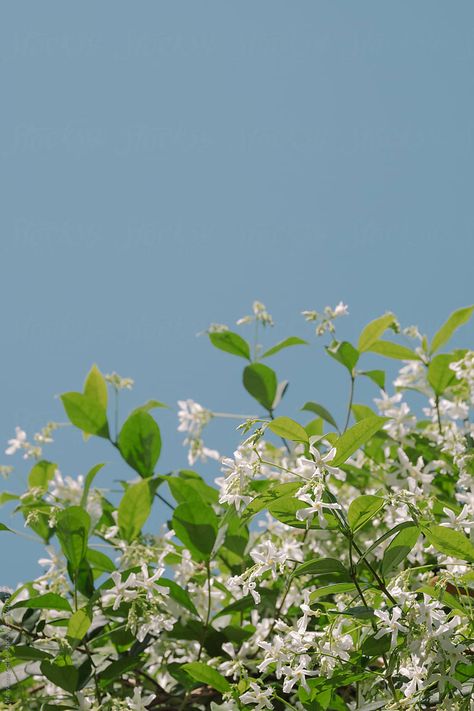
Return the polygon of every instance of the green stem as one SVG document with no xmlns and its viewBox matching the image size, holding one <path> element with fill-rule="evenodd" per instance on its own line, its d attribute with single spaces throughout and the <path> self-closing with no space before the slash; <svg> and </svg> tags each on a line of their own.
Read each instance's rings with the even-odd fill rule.
<svg viewBox="0 0 474 711">
<path fill-rule="evenodd" d="M 353 404 L 354 391 L 355 377 L 352 373 L 351 376 L 351 380 L 350 393 L 347 414 L 346 419 L 343 431 L 343 433 L 347 430 L 349 423 L 351 414 L 352 402 Z"/>
<path fill-rule="evenodd" d="M 208 631 L 211 609 L 211 577 L 210 562 L 206 560 L 207 578 L 207 593 L 208 597 L 207 604 L 207 609 L 206 618 L 204 626 L 204 632 L 201 640 L 198 654 L 197 661 L 200 661 L 203 649 L 204 643 L 206 639 Z"/>
<path fill-rule="evenodd" d="M 441 435 L 443 434 L 443 430 L 441 421 L 441 417 L 439 405 L 439 397 L 437 394 L 435 397 L 435 406 L 437 415 L 437 419 L 439 431 L 440 436 Z"/>
</svg>

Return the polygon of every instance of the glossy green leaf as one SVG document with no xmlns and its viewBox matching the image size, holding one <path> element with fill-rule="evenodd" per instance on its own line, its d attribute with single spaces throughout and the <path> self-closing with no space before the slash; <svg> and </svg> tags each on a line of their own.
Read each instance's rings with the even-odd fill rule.
<svg viewBox="0 0 474 711">
<path fill-rule="evenodd" d="M 378 657 L 384 654 L 390 650 L 391 642 L 391 638 L 390 634 L 385 634 L 376 639 L 375 633 L 366 638 L 361 646 L 362 655 L 370 657 L 376 656 Z"/>
<path fill-rule="evenodd" d="M 41 661 L 44 659 L 52 659 L 51 655 L 44 651 L 36 648 L 30 645 L 15 645 L 12 649 L 13 654 L 15 658 L 20 660 L 35 661 Z"/>
<path fill-rule="evenodd" d="M 87 503 L 88 494 L 91 486 L 95 478 L 98 473 L 105 465 L 105 463 L 101 463 L 94 466 L 88 473 L 85 480 L 83 492 L 81 499 L 81 506 L 85 507 Z"/>
<path fill-rule="evenodd" d="M 434 353 L 450 339 L 453 334 L 459 327 L 468 322 L 471 317 L 474 310 L 474 305 L 459 309 L 452 313 L 447 320 L 435 335 L 431 344 L 430 353 Z"/>
<path fill-rule="evenodd" d="M 363 330 L 360 335 L 358 343 L 358 351 L 363 352 L 370 350 L 371 346 L 378 341 L 385 331 L 396 322 L 395 316 L 391 313 L 388 313 L 370 322 Z"/>
<path fill-rule="evenodd" d="M 297 442 L 308 442 L 309 439 L 306 431 L 300 424 L 288 417 L 277 417 L 269 423 L 268 428 L 275 434 L 282 438 Z"/>
<path fill-rule="evenodd" d="M 251 360 L 250 350 L 248 342 L 238 334 L 230 331 L 209 333 L 209 338 L 211 342 L 216 348 L 237 356 L 242 357 L 248 360 Z"/>
<path fill-rule="evenodd" d="M 304 411 L 309 411 L 315 413 L 321 417 L 327 422 L 338 430 L 338 426 L 334 418 L 330 412 L 324 407 L 318 403 L 309 401 L 301 408 Z"/>
<path fill-rule="evenodd" d="M 369 348 L 370 351 L 386 357 L 398 360 L 420 360 L 420 358 L 416 353 L 416 352 L 405 346 L 385 340 L 377 340 Z"/>
<path fill-rule="evenodd" d="M 10 609 L 22 608 L 37 609 L 46 609 L 71 612 L 71 606 L 64 596 L 54 593 L 45 593 L 45 594 L 23 600 L 21 600 L 10 607 Z"/>
<path fill-rule="evenodd" d="M 433 389 L 438 396 L 442 395 L 448 387 L 456 381 L 456 377 L 454 371 L 450 368 L 450 364 L 456 360 L 456 357 L 451 354 L 442 354 L 434 357 L 431 361 L 428 367 L 428 380 Z"/>
<path fill-rule="evenodd" d="M 11 529 L 4 524 L 2 523 L 0 523 L 0 531 L 5 531 L 12 532 Z"/>
<path fill-rule="evenodd" d="M 87 553 L 87 560 L 93 570 L 100 572 L 106 572 L 110 573 L 116 571 L 116 566 L 114 562 L 105 554 L 101 551 L 92 548 L 88 548 Z"/>
<path fill-rule="evenodd" d="M 70 638 L 81 641 L 89 629 L 92 621 L 88 611 L 82 608 L 73 613 L 69 620 L 67 630 L 67 636 Z"/>
<path fill-rule="evenodd" d="M 169 589 L 170 598 L 197 617 L 199 617 L 199 614 L 188 592 L 174 581 L 164 578 L 160 578 L 159 583 L 160 587 L 165 587 Z"/>
<path fill-rule="evenodd" d="M 338 438 L 335 443 L 336 451 L 336 455 L 334 459 L 331 463 L 334 467 L 342 464 L 377 432 L 382 428 L 388 418 L 382 417 L 374 416 L 365 418 L 354 425 Z"/>
<path fill-rule="evenodd" d="M 225 677 L 216 670 L 207 664 L 202 662 L 191 662 L 183 665 L 183 669 L 196 681 L 211 687 L 223 694 L 231 690 L 230 684 Z"/>
<path fill-rule="evenodd" d="M 48 487 L 49 483 L 54 477 L 55 472 L 57 468 L 57 465 L 51 462 L 45 460 L 41 460 L 34 465 L 30 471 L 28 477 L 28 486 L 30 489 L 35 488 L 46 490 Z"/>
<path fill-rule="evenodd" d="M 363 371 L 359 374 L 368 378 L 374 382 L 380 389 L 385 389 L 385 381 L 386 375 L 385 371 L 381 370 L 372 370 L 368 371 Z"/>
<path fill-rule="evenodd" d="M 277 353 L 282 350 L 292 346 L 299 345 L 308 345 L 308 342 L 298 337 L 289 337 L 284 340 L 280 342 L 263 353 L 262 357 L 268 357 Z"/>
<path fill-rule="evenodd" d="M 474 562 L 474 547 L 470 540 L 463 533 L 444 526 L 436 525 L 422 528 L 423 532 L 430 544 L 440 552 L 457 559 Z"/>
<path fill-rule="evenodd" d="M 349 592 L 356 591 L 356 585 L 352 582 L 339 582 L 317 588 L 310 596 L 310 601 L 313 602 L 318 599 L 322 597 Z"/>
<path fill-rule="evenodd" d="M 338 559 L 330 558 L 321 558 L 308 561 L 297 566 L 293 572 L 293 576 L 307 575 L 337 582 L 351 582 L 351 577 L 349 572 L 345 567 Z"/>
<path fill-rule="evenodd" d="M 79 671 L 72 665 L 64 665 L 64 666 L 44 660 L 41 664 L 40 668 L 42 673 L 47 679 L 66 691 L 72 693 L 78 689 L 79 679 Z"/>
<path fill-rule="evenodd" d="M 304 428 L 309 438 L 313 436 L 318 437 L 322 436 L 324 432 L 324 425 L 323 418 L 319 417 L 310 421 Z"/>
<path fill-rule="evenodd" d="M 358 350 L 350 343 L 345 341 L 341 342 L 334 341 L 329 347 L 325 347 L 328 354 L 337 361 L 346 367 L 351 374 L 352 374 L 360 355 Z"/>
<path fill-rule="evenodd" d="M 179 472 L 178 476 L 169 476 L 166 480 L 172 494 L 177 503 L 182 503 L 186 502 L 191 503 L 201 500 L 209 504 L 213 504 L 218 502 L 219 495 L 217 490 L 205 483 L 203 479 L 197 475 L 195 476 L 189 476 L 196 473 L 184 471 Z"/>
<path fill-rule="evenodd" d="M 349 507 L 347 515 L 348 522 L 351 529 L 354 532 L 362 527 L 376 515 L 385 504 L 384 498 L 372 495 L 361 495 L 352 501 Z"/>
<path fill-rule="evenodd" d="M 69 392 L 60 396 L 67 415 L 71 423 L 87 434 L 90 434 L 105 438 L 109 438 L 109 430 L 106 411 L 103 406 L 90 396 L 77 392 Z"/>
<path fill-rule="evenodd" d="M 273 405 L 277 392 L 278 383 L 276 374 L 272 369 L 265 365 L 260 363 L 255 363 L 245 367 L 243 374 L 243 384 L 248 393 L 253 397 L 267 410 L 273 410 Z"/>
<path fill-rule="evenodd" d="M 365 405 L 357 404 L 353 404 L 351 409 L 355 419 L 357 423 L 358 422 L 369 417 L 377 416 L 375 412 L 369 407 Z"/>
<path fill-rule="evenodd" d="M 78 506 L 72 506 L 60 512 L 57 519 L 56 528 L 56 533 L 61 546 L 62 551 L 74 570 L 78 570 L 81 562 L 86 555 L 90 525 L 90 518 L 88 513 L 82 508 Z"/>
<path fill-rule="evenodd" d="M 122 457 L 126 460 L 129 465 L 143 477 L 151 477 L 161 452 L 161 436 L 159 427 L 151 415 L 147 412 L 143 410 L 138 410 L 131 414 L 124 424 L 119 434 L 117 444 Z"/>
<path fill-rule="evenodd" d="M 85 381 L 84 388 L 84 394 L 90 398 L 90 399 L 96 401 L 105 411 L 107 408 L 108 396 L 106 380 L 96 365 L 94 364 L 88 374 Z"/>
<path fill-rule="evenodd" d="M 384 576 L 389 572 L 397 568 L 399 564 L 403 562 L 415 545 L 420 535 L 420 531 L 416 525 L 412 525 L 401 530 L 395 536 L 385 550 L 382 562 L 382 572 Z"/>
<path fill-rule="evenodd" d="M 139 535 L 144 524 L 150 515 L 153 499 L 153 494 L 151 490 L 149 481 L 145 479 L 131 485 L 126 489 L 118 508 L 118 516 L 117 520 L 121 535 L 126 541 L 131 542 Z"/>
<path fill-rule="evenodd" d="M 213 549 L 217 534 L 218 528 L 218 520 L 214 511 L 211 506 L 200 502 L 198 506 L 192 503 L 183 503 L 178 505 L 174 512 L 172 520 L 172 527 L 176 535 L 191 552 L 194 558 L 199 561 L 208 559 Z"/>
</svg>

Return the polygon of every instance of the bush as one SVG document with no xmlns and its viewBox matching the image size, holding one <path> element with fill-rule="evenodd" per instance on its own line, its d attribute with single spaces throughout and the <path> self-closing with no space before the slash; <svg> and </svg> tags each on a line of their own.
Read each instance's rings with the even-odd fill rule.
<svg viewBox="0 0 474 711">
<path fill-rule="evenodd" d="M 14 500 L 27 525 L 48 547 L 47 571 L 40 577 L 1 594 L 2 665 L 0 674 L 1 708 L 36 709 L 104 709 L 220 710 L 472 709 L 474 560 L 474 429 L 468 418 L 474 395 L 474 351 L 440 352 L 456 329 L 470 319 L 474 306 L 454 312 L 429 343 L 413 326 L 402 331 L 411 345 L 400 344 L 401 331 L 394 314 L 385 314 L 365 326 L 356 345 L 335 339 L 335 321 L 348 312 L 342 303 L 321 313 L 303 312 L 320 337 L 330 336 L 325 352 L 339 363 L 350 392 L 345 422 L 339 423 L 323 405 L 309 400 L 301 409 L 308 424 L 279 414 L 287 386 L 267 363 L 281 350 L 307 342 L 292 336 L 265 351 L 258 344 L 260 331 L 273 323 L 264 306 L 256 301 L 252 315 L 238 321 L 255 327 L 255 346 L 225 326 L 212 325 L 207 333 L 213 346 L 244 361 L 243 384 L 262 414 L 240 422 L 243 441 L 233 456 L 221 459 L 222 475 L 213 487 L 193 470 L 157 474 L 162 438 L 154 415 L 163 404 L 152 400 L 132 411 L 121 426 L 109 414 L 108 389 L 118 397 L 134 383 L 115 374 L 106 377 L 93 365 L 82 390 L 60 396 L 70 422 L 86 437 L 103 437 L 134 472 L 116 505 L 108 490 L 95 485 L 106 473 L 98 464 L 82 479 L 62 478 L 55 464 L 43 458 L 42 451 L 58 425 L 51 423 L 30 442 L 19 427 L 5 452 L 11 455 L 18 451 L 33 462 L 24 494 L 1 493 L 1 503 Z M 218 415 L 190 400 L 179 402 L 179 430 L 185 433 L 190 466 L 219 454 L 203 445 L 203 430 Z M 368 352 L 403 362 L 391 394 L 386 390 L 384 370 L 360 370 Z M 354 403 L 354 383 L 368 377 L 382 391 L 375 408 Z M 151 534 L 143 531 L 155 503 L 171 512 L 167 531 Z M 415 392 L 428 399 L 420 417 L 405 401 L 406 392 Z M 15 535 L 4 523 L 2 537 Z"/>
</svg>

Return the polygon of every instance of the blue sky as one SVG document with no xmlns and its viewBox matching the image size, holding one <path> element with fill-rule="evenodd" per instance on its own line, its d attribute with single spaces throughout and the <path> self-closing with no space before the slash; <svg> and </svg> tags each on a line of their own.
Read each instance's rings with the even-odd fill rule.
<svg viewBox="0 0 474 711">
<path fill-rule="evenodd" d="M 327 366 L 299 311 L 347 302 L 352 316 L 341 325 L 341 336 L 354 340 L 365 322 L 389 309 L 406 325 L 415 323 L 431 334 L 453 309 L 473 302 L 473 45 L 474 6 L 470 2 L 358 3 L 307 0 L 291 3 L 278 0 L 126 3 L 118 0 L 97 3 L 25 2 L 4 8 L 0 29 L 2 221 L 0 299 L 4 331 L 2 351 L 0 433 L 5 443 L 19 424 L 30 434 L 52 419 L 64 420 L 57 393 L 79 388 L 91 364 L 135 378 L 137 388 L 124 398 L 124 411 L 153 396 L 174 406 L 177 399 L 190 397 L 216 410 L 248 411 L 253 405 L 240 386 L 241 364 L 195 336 L 212 321 L 233 324 L 257 298 L 267 304 L 277 323 L 270 342 L 288 335 L 311 336 L 313 346 L 274 358 L 278 374 L 291 380 L 285 412 L 294 415 L 306 398 L 319 399 L 341 414 L 348 393 L 337 367 Z M 64 474 L 77 475 L 98 461 L 111 462 L 101 475 L 102 486 L 127 473 L 102 442 L 83 445 L 78 434 L 63 430 L 48 453 Z M 36 575 L 41 547 L 9 536 L 0 554 L 5 585 Z M 187 464 L 172 411 L 157 414 L 164 433 L 163 470 Z M 230 426 L 215 425 L 210 443 L 228 455 L 238 439 Z M 18 490 L 29 468 L 20 458 L 8 487 Z M 459 334 L 458 344 L 472 345 L 472 325 Z M 209 478 L 216 471 L 200 467 Z M 0 520 L 11 521 L 5 508 Z"/>
</svg>

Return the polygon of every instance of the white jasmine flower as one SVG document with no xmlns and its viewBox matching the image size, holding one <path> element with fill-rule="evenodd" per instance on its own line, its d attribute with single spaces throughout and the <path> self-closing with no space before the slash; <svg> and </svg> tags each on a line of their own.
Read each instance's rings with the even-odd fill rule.
<svg viewBox="0 0 474 711">
<path fill-rule="evenodd" d="M 405 666 L 401 666 L 399 670 L 402 675 L 406 677 L 409 681 L 401 686 L 405 697 L 409 697 L 423 688 L 424 679 L 425 679 L 427 671 L 418 657 L 413 655 L 409 661 L 407 662 Z"/>
<path fill-rule="evenodd" d="M 386 634 L 391 634 L 391 647 L 393 648 L 396 646 L 398 637 L 398 632 L 406 633 L 409 630 L 403 625 L 398 622 L 402 614 L 401 609 L 397 606 L 392 609 L 391 617 L 389 612 L 381 610 L 375 610 L 374 613 L 383 623 L 375 635 L 375 639 L 378 639 Z"/>
<path fill-rule="evenodd" d="M 246 692 L 239 697 L 243 704 L 255 704 L 255 711 L 262 711 L 262 709 L 273 709 L 273 705 L 270 700 L 273 694 L 273 689 L 270 687 L 264 690 L 254 682 L 250 682 L 251 691 Z"/>
<path fill-rule="evenodd" d="M 5 451 L 5 454 L 10 456 L 14 454 L 23 447 L 26 442 L 27 435 L 18 425 L 15 429 L 16 436 L 8 441 L 8 446 Z"/>
<path fill-rule="evenodd" d="M 127 698 L 128 708 L 134 711 L 148 711 L 148 707 L 151 702 L 155 699 L 156 695 L 152 694 L 143 697 L 141 691 L 137 686 L 134 690 L 133 698 Z"/>
</svg>

